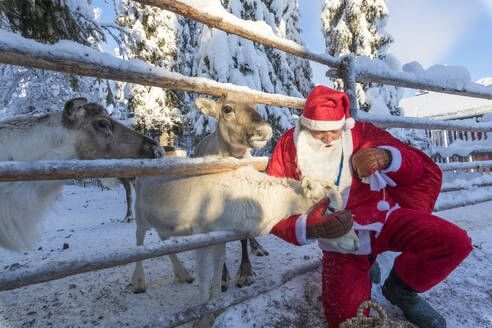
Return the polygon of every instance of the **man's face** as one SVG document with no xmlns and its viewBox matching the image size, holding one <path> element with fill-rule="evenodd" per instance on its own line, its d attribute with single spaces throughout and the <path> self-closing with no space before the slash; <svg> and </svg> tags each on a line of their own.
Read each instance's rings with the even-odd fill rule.
<svg viewBox="0 0 492 328">
<path fill-rule="evenodd" d="M 336 130 L 320 131 L 310 130 L 308 129 L 313 138 L 317 139 L 321 141 L 327 146 L 324 147 L 331 147 L 336 140 L 339 140 L 342 132 L 341 128 Z"/>
</svg>

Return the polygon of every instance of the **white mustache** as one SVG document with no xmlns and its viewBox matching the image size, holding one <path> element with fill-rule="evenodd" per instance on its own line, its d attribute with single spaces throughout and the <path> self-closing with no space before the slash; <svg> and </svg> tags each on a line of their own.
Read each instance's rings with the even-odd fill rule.
<svg viewBox="0 0 492 328">
<path fill-rule="evenodd" d="M 334 140 L 327 144 L 325 145 L 328 146 L 334 146 L 340 143 L 341 139 L 342 138 L 337 138 L 339 139 Z"/>
</svg>

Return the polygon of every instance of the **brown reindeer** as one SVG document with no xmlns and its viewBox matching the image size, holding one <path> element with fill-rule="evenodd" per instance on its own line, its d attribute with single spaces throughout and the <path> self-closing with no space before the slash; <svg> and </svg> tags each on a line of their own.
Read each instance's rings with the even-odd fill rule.
<svg viewBox="0 0 492 328">
<path fill-rule="evenodd" d="M 120 158 L 158 158 L 164 156 L 164 151 L 158 143 L 131 129 L 111 118 L 102 106 L 89 102 L 84 98 L 75 98 L 66 102 L 63 111 L 36 117 L 22 117 L 0 122 L 0 161 L 66 160 L 75 159 L 86 160 Z M 52 181 L 0 182 L 0 247 L 16 251 L 31 247 L 38 239 L 39 222 L 55 199 L 66 181 Z"/>
</svg>

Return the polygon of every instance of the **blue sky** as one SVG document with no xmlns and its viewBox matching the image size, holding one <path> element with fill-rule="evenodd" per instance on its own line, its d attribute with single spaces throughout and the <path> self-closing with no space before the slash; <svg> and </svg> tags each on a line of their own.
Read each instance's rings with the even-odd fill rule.
<svg viewBox="0 0 492 328">
<path fill-rule="evenodd" d="M 425 68 L 435 64 L 441 64 L 461 66 L 467 68 L 473 81 L 486 77 L 492 77 L 492 0 L 411 0 L 389 0 L 388 4 L 390 14 L 385 30 L 392 35 L 395 41 L 393 45 L 389 48 L 389 52 L 394 54 L 402 64 L 413 61 L 417 61 Z M 324 0 L 299 0 L 299 6 L 301 13 L 300 25 L 303 31 L 302 35 L 309 49 L 318 53 L 324 53 L 324 40 L 321 32 L 320 9 Z M 327 81 L 324 77 L 325 67 L 316 63 L 312 63 L 315 82 L 320 83 Z"/>
</svg>

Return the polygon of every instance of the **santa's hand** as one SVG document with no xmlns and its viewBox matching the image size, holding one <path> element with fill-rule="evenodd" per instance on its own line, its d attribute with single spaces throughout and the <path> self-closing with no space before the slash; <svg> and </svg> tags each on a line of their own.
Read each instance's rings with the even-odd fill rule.
<svg viewBox="0 0 492 328">
<path fill-rule="evenodd" d="M 351 212 L 347 210 L 344 210 L 328 215 L 323 214 L 329 202 L 328 198 L 319 204 L 307 215 L 306 226 L 306 239 L 329 238 L 337 238 L 347 233 L 353 227 L 353 220 Z"/>
<path fill-rule="evenodd" d="M 392 160 L 392 156 L 390 151 L 382 148 L 368 147 L 370 148 L 365 148 L 359 151 L 352 156 L 352 165 L 358 176 L 361 178 L 369 176 L 375 172 L 375 171 L 385 169 L 390 165 Z"/>
</svg>

